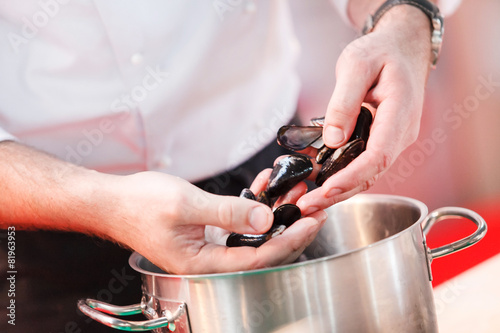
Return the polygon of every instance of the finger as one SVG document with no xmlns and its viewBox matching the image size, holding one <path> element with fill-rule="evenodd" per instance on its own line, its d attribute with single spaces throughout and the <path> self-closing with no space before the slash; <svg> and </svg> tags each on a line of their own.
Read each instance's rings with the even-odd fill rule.
<svg viewBox="0 0 500 333">
<path fill-rule="evenodd" d="M 315 211 L 326 208 L 355 194 L 369 189 L 375 182 L 383 171 L 387 169 L 389 159 L 383 158 L 384 154 L 376 151 L 367 151 L 363 153 L 346 167 L 326 180 L 322 186 L 306 194 L 299 199 L 297 204 L 304 214 L 308 214 Z"/>
<path fill-rule="evenodd" d="M 335 194 L 331 197 L 326 197 L 321 193 L 319 189 L 314 190 L 308 193 L 306 198 L 301 198 L 300 202 L 297 203 L 297 206 L 306 214 L 313 214 L 318 211 L 322 209 L 326 209 L 339 202 L 346 200 L 355 195 L 363 191 L 362 187 L 358 186 L 351 190 L 344 192 L 340 190 Z"/>
<path fill-rule="evenodd" d="M 271 168 L 267 168 L 263 170 L 255 177 L 250 187 L 250 190 L 256 195 L 265 189 L 268 183 L 269 178 L 271 174 L 272 170 Z"/>
<path fill-rule="evenodd" d="M 183 198 L 175 214 L 181 217 L 184 224 L 201 225 L 210 225 L 234 232 L 241 233 L 264 233 L 272 226 L 273 216 L 271 209 L 267 206 L 254 200 L 250 200 L 233 196 L 224 196 L 211 194 L 195 188 L 190 194 Z"/>
<path fill-rule="evenodd" d="M 275 266 L 281 264 L 293 262 L 314 239 L 316 235 L 326 220 L 327 215 L 324 211 L 320 211 L 294 223 L 293 225 L 286 229 L 284 233 L 270 240 L 258 248 L 248 247 L 228 247 L 212 244 L 208 244 L 201 248 L 193 265 L 193 269 L 196 274 L 209 273 L 217 273 L 235 271 L 241 271 Z"/>
<path fill-rule="evenodd" d="M 284 204 L 295 204 L 299 198 L 307 192 L 308 188 L 307 189 L 307 184 L 304 182 L 300 182 L 300 183 L 296 185 L 289 191 L 284 195 L 280 196 L 276 202 L 275 205 L 277 207 Z"/>
<path fill-rule="evenodd" d="M 366 55 L 360 44 L 364 43 L 365 39 L 361 38 L 347 47 L 339 58 L 337 65 L 337 80 L 334 91 L 330 100 L 325 117 L 325 121 L 323 133 L 323 140 L 328 147 L 336 148 L 346 143 L 355 126 L 356 120 L 360 110 L 360 107 L 370 89 L 375 83 L 382 68 L 382 64 L 365 56 Z"/>
</svg>

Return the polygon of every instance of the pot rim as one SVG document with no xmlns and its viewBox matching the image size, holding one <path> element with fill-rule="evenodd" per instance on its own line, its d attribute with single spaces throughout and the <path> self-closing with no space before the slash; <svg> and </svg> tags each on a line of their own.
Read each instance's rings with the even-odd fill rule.
<svg viewBox="0 0 500 333">
<path fill-rule="evenodd" d="M 129 259 L 129 265 L 136 271 L 142 274 L 173 279 L 200 279 L 227 278 L 239 276 L 255 275 L 294 269 L 341 257 L 348 256 L 353 254 L 388 242 L 400 236 L 404 232 L 421 224 L 428 214 L 428 207 L 421 201 L 411 198 L 397 195 L 377 194 L 368 194 L 358 194 L 348 199 L 338 203 L 335 205 L 340 205 L 347 204 L 354 201 L 359 202 L 367 201 L 374 202 L 404 202 L 417 208 L 420 212 L 420 217 L 412 224 L 406 228 L 390 236 L 362 247 L 340 253 L 304 261 L 300 262 L 270 267 L 251 270 L 220 273 L 202 274 L 195 274 L 179 275 L 173 274 L 152 272 L 139 267 L 138 261 L 146 258 L 137 252 L 132 253 Z"/>
</svg>

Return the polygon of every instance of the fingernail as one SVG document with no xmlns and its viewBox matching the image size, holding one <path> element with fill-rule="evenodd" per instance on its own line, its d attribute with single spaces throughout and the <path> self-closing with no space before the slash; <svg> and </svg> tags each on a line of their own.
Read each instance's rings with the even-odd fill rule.
<svg viewBox="0 0 500 333">
<path fill-rule="evenodd" d="M 321 216 L 318 219 L 318 221 L 322 224 L 327 220 L 328 216 L 328 214 L 324 211 L 323 211 Z"/>
<path fill-rule="evenodd" d="M 328 145 L 332 145 L 334 146 L 339 144 L 344 141 L 344 134 L 343 130 L 337 127 L 333 126 L 327 126 L 325 130 L 324 129 L 323 141 Z"/>
<path fill-rule="evenodd" d="M 250 213 L 250 223 L 251 225 L 255 231 L 260 232 L 264 232 L 268 224 L 268 217 L 269 215 L 265 207 L 261 207 L 259 206 L 254 208 L 253 208 Z"/>
<path fill-rule="evenodd" d="M 311 206 L 307 208 L 302 214 L 303 216 L 307 216 L 319 210 L 319 208 L 314 206 Z"/>
<path fill-rule="evenodd" d="M 342 193 L 342 190 L 341 190 L 337 188 L 331 188 L 327 193 L 326 191 L 325 197 L 328 199 L 330 199 Z"/>
</svg>

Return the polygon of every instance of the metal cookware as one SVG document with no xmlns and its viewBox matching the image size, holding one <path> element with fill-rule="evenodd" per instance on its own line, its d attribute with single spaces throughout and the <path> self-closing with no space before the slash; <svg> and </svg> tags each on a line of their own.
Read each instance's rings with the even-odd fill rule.
<svg viewBox="0 0 500 333">
<path fill-rule="evenodd" d="M 437 323 L 431 284 L 432 276 L 430 265 L 432 260 L 471 246 L 484 237 L 487 228 L 484 220 L 474 212 L 463 208 L 451 207 L 441 208 L 429 214 L 425 205 L 413 199 L 397 196 L 362 194 L 330 207 L 328 220 L 314 241 L 297 262 L 289 265 L 249 271 L 206 275 L 172 275 L 164 273 L 137 252 L 130 257 L 129 264 L 143 275 L 143 298 L 139 304 L 123 307 L 116 306 L 89 299 L 79 301 L 78 305 L 82 312 L 105 325 L 128 331 L 156 330 L 154 332 L 228 332 L 232 333 L 247 332 L 399 332 L 437 332 Z M 428 249 L 424 235 L 440 220 L 456 216 L 468 219 L 477 225 L 477 230 L 468 237 L 435 249 Z M 141 322 L 133 322 L 111 316 L 105 313 L 120 315 L 142 313 L 149 319 Z"/>
</svg>

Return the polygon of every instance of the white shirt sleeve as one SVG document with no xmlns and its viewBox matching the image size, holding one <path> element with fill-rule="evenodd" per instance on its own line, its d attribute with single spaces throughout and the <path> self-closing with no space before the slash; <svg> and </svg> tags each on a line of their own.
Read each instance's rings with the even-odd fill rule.
<svg viewBox="0 0 500 333">
<path fill-rule="evenodd" d="M 441 13 L 444 16 L 450 16 L 457 9 L 460 4 L 462 0 L 438 0 L 437 3 Z M 352 26 L 352 23 L 348 17 L 348 4 L 349 0 L 331 0 L 331 1 L 344 21 Z"/>
</svg>

